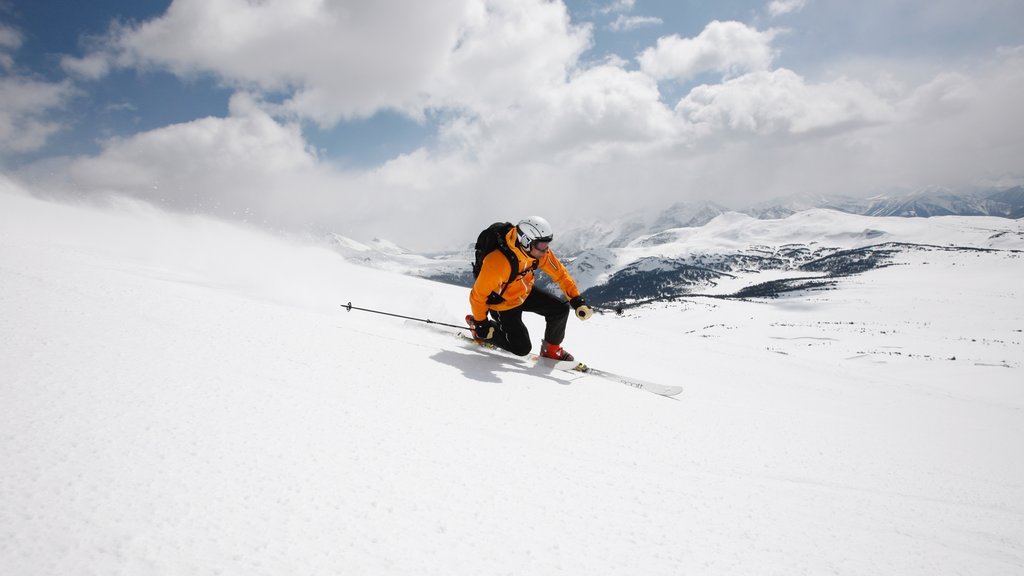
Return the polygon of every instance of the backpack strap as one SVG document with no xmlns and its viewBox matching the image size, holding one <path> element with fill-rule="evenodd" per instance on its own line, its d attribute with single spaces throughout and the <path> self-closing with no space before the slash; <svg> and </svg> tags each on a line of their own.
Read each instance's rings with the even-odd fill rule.
<svg viewBox="0 0 1024 576">
<path fill-rule="evenodd" d="M 513 250 L 506 241 L 505 237 L 506 231 L 505 234 L 498 234 L 498 249 L 508 260 L 510 267 L 510 271 L 509 278 L 500 292 L 492 292 L 488 297 L 487 302 L 490 304 L 498 304 L 504 301 L 503 294 L 506 289 L 520 276 L 537 268 L 538 263 L 535 259 L 531 267 L 521 273 L 519 271 L 519 259 Z"/>
</svg>

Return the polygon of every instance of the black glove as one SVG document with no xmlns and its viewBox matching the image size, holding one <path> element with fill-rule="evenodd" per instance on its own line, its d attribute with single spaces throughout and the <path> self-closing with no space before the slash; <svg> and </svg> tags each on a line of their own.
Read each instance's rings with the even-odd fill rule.
<svg viewBox="0 0 1024 576">
<path fill-rule="evenodd" d="M 474 323 L 473 328 L 474 337 L 481 340 L 489 340 L 493 338 L 496 326 L 491 320 L 487 319 L 481 321 L 474 319 L 473 322 Z"/>
<path fill-rule="evenodd" d="M 586 320 L 592 317 L 594 313 L 591 307 L 589 307 L 581 296 L 578 296 L 570 300 L 570 304 L 574 309 L 578 318 L 582 320 Z"/>
</svg>

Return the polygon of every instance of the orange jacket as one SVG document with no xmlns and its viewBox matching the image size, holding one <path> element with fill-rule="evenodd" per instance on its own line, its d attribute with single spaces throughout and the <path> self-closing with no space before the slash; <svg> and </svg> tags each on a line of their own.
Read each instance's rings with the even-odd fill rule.
<svg viewBox="0 0 1024 576">
<path fill-rule="evenodd" d="M 495 250 L 485 257 L 479 274 L 470 293 L 470 302 L 474 318 L 481 321 L 487 318 L 488 309 L 503 311 L 515 308 L 521 305 L 532 290 L 534 282 L 534 264 L 550 276 L 560 287 L 569 299 L 577 297 L 580 293 L 574 281 L 566 269 L 550 249 L 538 260 L 533 258 L 517 245 L 517 229 L 512 226 L 505 239 L 507 244 L 517 256 L 519 267 L 519 275 L 509 284 L 509 279 L 511 272 L 509 261 L 500 250 Z M 488 297 L 492 292 L 503 295 L 503 302 L 496 304 L 487 304 Z"/>
</svg>

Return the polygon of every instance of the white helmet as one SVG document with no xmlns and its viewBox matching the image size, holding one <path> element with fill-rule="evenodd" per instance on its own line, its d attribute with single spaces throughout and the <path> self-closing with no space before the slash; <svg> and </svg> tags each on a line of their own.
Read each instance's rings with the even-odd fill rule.
<svg viewBox="0 0 1024 576">
<path fill-rule="evenodd" d="M 550 242 L 553 236 L 551 227 L 547 220 L 539 216 L 529 216 L 521 220 L 517 225 L 519 245 L 527 249 L 535 242 Z"/>
</svg>

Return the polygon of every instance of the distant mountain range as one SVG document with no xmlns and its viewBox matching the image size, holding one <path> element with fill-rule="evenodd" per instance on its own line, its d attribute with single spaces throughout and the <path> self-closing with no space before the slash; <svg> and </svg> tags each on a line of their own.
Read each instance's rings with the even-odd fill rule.
<svg viewBox="0 0 1024 576">
<path fill-rule="evenodd" d="M 994 216 L 1015 219 L 1024 217 L 1024 187 L 1019 186 L 1011 189 L 973 194 L 958 194 L 942 189 L 926 190 L 898 197 L 878 196 L 861 200 L 843 199 L 824 202 L 820 207 L 834 209 L 849 213 L 883 217 L 910 217 L 959 216 Z"/>
<path fill-rule="evenodd" d="M 1024 185 L 1012 188 L 974 193 L 958 193 L 942 188 L 931 188 L 900 195 L 879 195 L 867 198 L 835 197 L 804 195 L 760 203 L 739 209 L 730 209 L 712 202 L 680 202 L 670 206 L 656 215 L 630 214 L 616 221 L 582 225 L 571 229 L 559 236 L 559 252 L 574 255 L 599 246 L 615 248 L 624 246 L 637 238 L 674 228 L 700 227 L 726 212 L 738 212 L 759 219 L 780 219 L 814 208 L 832 209 L 851 214 L 882 217 L 989 216 L 1017 219 L 1024 216 Z"/>
<path fill-rule="evenodd" d="M 690 295 L 743 298 L 770 296 L 793 290 L 828 289 L 839 278 L 889 265 L 898 253 L 911 250 L 1024 250 L 1024 200 L 1024 187 L 974 194 L 957 194 L 937 188 L 899 196 L 879 196 L 863 199 L 814 197 L 806 196 L 756 205 L 736 212 L 712 203 L 678 203 L 655 215 L 631 214 L 616 219 L 584 223 L 559 234 L 557 249 L 590 303 L 608 307 L 620 307 Z M 366 245 L 341 236 L 333 237 L 334 248 L 350 261 L 463 286 L 471 285 L 472 245 L 458 251 L 427 255 L 413 253 L 380 239 Z M 987 217 L 982 219 L 966 218 L 923 220 L 934 216 Z"/>
</svg>

